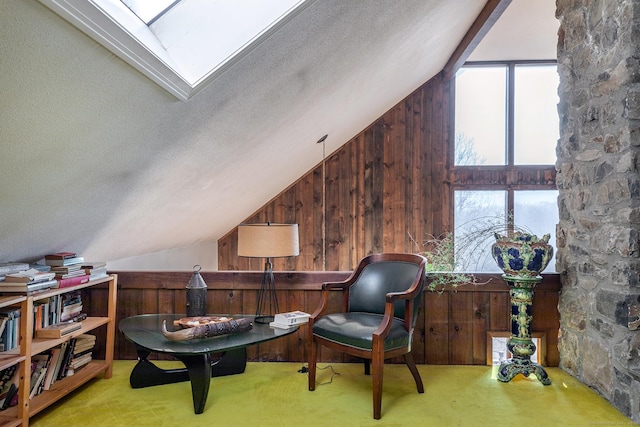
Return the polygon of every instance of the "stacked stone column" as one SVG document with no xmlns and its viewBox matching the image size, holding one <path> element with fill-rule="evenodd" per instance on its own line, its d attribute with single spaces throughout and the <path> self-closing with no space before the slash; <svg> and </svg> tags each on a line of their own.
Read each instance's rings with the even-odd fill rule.
<svg viewBox="0 0 640 427">
<path fill-rule="evenodd" d="M 563 274 L 563 287 L 559 307 L 561 317 L 560 346 L 561 367 L 598 391 L 622 412 L 640 423 L 640 332 L 629 329 L 628 306 L 640 303 L 640 261 L 639 257 L 640 201 L 640 3 L 636 0 L 557 0 L 557 16 L 560 21 L 558 49 L 560 139 L 557 148 L 557 159 L 560 221 L 557 231 L 557 270 Z"/>
</svg>

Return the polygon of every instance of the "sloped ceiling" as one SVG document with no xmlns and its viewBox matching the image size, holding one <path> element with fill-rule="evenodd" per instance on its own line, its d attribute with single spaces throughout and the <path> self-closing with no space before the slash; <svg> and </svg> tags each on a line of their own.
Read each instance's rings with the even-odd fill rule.
<svg viewBox="0 0 640 427">
<path fill-rule="evenodd" d="M 486 0 L 443 1 L 435 0 L 317 1 L 192 99 L 182 103 L 35 0 L 11 0 L 0 2 L 0 139 L 2 146 L 0 166 L 0 262 L 37 260 L 47 253 L 60 250 L 76 251 L 88 258 L 122 265 L 122 261 L 161 252 L 198 247 L 215 248 L 216 240 L 322 160 L 322 145 L 315 142 L 327 133 L 326 152 L 331 153 L 442 68 L 484 5 Z M 513 0 L 519 2 L 539 4 L 537 0 Z M 205 256 L 215 264 L 215 252 Z M 182 267 L 191 269 L 192 258 Z"/>
</svg>

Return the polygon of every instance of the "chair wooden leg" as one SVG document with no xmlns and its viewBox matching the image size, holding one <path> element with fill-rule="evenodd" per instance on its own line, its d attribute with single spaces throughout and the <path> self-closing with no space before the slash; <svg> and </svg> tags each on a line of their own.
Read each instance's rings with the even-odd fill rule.
<svg viewBox="0 0 640 427">
<path fill-rule="evenodd" d="M 364 375 L 370 375 L 370 360 L 368 359 L 364 359 Z"/>
<path fill-rule="evenodd" d="M 384 357 L 381 355 L 374 355 L 372 360 L 373 368 L 372 386 L 373 390 L 373 419 L 381 419 L 381 412 L 382 390 L 383 379 Z"/>
<path fill-rule="evenodd" d="M 312 335 L 309 340 L 308 357 L 308 391 L 315 391 L 316 379 L 316 367 L 317 349 L 318 345 L 313 339 Z"/>
<path fill-rule="evenodd" d="M 424 393 L 424 389 L 422 381 L 418 370 L 417 369 L 412 353 L 406 353 L 404 356 L 405 362 L 409 369 L 412 374 L 416 384 L 418 393 Z"/>
</svg>

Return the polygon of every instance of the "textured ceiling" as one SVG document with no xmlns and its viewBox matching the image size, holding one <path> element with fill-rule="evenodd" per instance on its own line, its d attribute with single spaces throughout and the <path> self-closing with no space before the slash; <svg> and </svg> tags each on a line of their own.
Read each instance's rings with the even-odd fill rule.
<svg viewBox="0 0 640 427">
<path fill-rule="evenodd" d="M 36 1 L 0 2 L 0 88 L 2 95 L 0 114 L 0 238 L 0 261 L 33 261 L 52 251 L 73 250 L 93 260 L 113 261 L 182 248 L 210 245 L 322 160 L 322 146 L 315 141 L 327 133 L 326 152 L 330 154 L 416 88 L 440 71 L 483 6 L 486 0 L 443 1 L 435 0 L 320 1 L 314 3 L 188 102 L 179 101 Z M 540 4 L 538 0 L 513 0 L 517 3 Z"/>
</svg>

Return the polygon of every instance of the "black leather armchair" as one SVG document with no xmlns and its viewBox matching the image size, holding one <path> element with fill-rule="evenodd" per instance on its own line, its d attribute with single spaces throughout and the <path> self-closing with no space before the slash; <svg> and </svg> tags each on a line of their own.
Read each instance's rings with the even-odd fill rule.
<svg viewBox="0 0 640 427">
<path fill-rule="evenodd" d="M 378 420 L 381 416 L 381 404 L 384 360 L 402 355 L 414 379 L 419 393 L 424 393 L 423 384 L 411 353 L 412 336 L 421 301 L 426 278 L 426 259 L 420 255 L 410 254 L 375 254 L 363 258 L 354 272 L 347 281 L 324 283 L 320 305 L 311 316 L 309 322 L 309 364 L 308 387 L 310 391 L 315 391 L 318 344 L 364 359 L 366 376 L 370 374 L 370 364 L 373 364 L 373 417 Z M 342 310 L 338 313 L 327 313 L 329 294 L 336 289 L 343 291 Z"/>
</svg>

